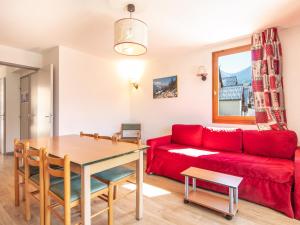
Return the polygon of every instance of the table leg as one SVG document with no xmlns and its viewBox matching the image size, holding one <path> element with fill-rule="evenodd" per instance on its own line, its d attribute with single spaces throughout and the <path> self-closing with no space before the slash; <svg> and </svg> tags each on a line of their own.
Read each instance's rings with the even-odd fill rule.
<svg viewBox="0 0 300 225">
<path fill-rule="evenodd" d="M 188 200 L 189 190 L 189 177 L 187 176 L 185 176 L 185 200 Z"/>
<path fill-rule="evenodd" d="M 143 215 L 143 151 L 140 151 L 139 154 L 139 158 L 136 162 L 136 219 L 138 220 L 142 219 Z"/>
<path fill-rule="evenodd" d="M 237 204 L 238 204 L 238 188 L 234 188 L 234 193 L 233 191 L 234 197 L 234 203 Z"/>
<path fill-rule="evenodd" d="M 193 191 L 196 191 L 196 178 L 192 178 Z"/>
<path fill-rule="evenodd" d="M 232 214 L 233 212 L 234 197 L 233 196 L 233 188 L 229 187 L 229 213 Z"/>
<path fill-rule="evenodd" d="M 81 176 L 81 206 L 82 224 L 85 225 L 91 225 L 91 194 L 90 187 L 91 183 L 90 178 L 91 180 L 90 167 L 88 166 L 84 166 L 82 167 Z"/>
</svg>

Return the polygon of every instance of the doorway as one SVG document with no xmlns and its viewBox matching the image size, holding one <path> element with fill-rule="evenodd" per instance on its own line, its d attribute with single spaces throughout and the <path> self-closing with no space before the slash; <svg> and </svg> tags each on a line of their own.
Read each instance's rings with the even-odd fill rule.
<svg viewBox="0 0 300 225">
<path fill-rule="evenodd" d="M 0 122 L 0 148 L 2 154 L 13 152 L 13 142 L 15 138 L 20 139 L 27 139 L 40 137 L 53 136 L 53 65 L 48 65 L 40 69 L 22 68 L 2 65 L 0 68 L 0 115 L 2 115 Z"/>
</svg>

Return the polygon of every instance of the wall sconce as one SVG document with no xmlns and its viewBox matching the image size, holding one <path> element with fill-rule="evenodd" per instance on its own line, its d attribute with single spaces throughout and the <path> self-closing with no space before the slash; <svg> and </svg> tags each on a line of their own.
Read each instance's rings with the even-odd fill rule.
<svg viewBox="0 0 300 225">
<path fill-rule="evenodd" d="M 205 66 L 199 66 L 198 71 L 198 73 L 196 75 L 200 77 L 201 77 L 201 78 L 204 82 L 207 78 L 208 73 L 207 72 Z"/>
<path fill-rule="evenodd" d="M 133 88 L 138 89 L 140 85 L 140 79 L 142 75 L 144 72 L 145 66 L 145 62 L 140 60 L 123 60 L 119 62 L 117 67 L 119 74 L 120 74 L 128 80 L 130 84 Z"/>
<path fill-rule="evenodd" d="M 139 83 L 136 81 L 130 81 L 130 84 L 137 90 L 139 87 Z"/>
</svg>

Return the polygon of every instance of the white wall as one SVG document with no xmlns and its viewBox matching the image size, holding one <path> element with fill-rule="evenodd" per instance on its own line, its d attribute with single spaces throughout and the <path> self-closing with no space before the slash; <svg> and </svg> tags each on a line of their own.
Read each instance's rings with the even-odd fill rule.
<svg viewBox="0 0 300 225">
<path fill-rule="evenodd" d="M 7 46 L 0 45 L 0 62 L 2 63 L 6 63 L 19 65 L 29 67 L 40 68 L 42 64 L 42 55 L 40 54 L 24 50 L 11 47 Z"/>
<path fill-rule="evenodd" d="M 173 57 L 156 60 L 149 63 L 145 73 L 141 79 L 140 88 L 139 90 L 131 92 L 131 101 L 130 108 L 132 121 L 141 122 L 143 131 L 143 139 L 145 139 L 169 133 L 172 124 L 177 123 L 181 123 L 202 124 L 206 126 L 213 126 L 240 127 L 246 129 L 256 129 L 256 126 L 250 125 L 234 125 L 212 124 L 212 52 L 233 47 L 250 44 L 250 37 L 245 39 L 229 43 L 221 44 L 197 50 L 188 54 L 173 56 Z M 299 61 L 300 55 L 300 27 L 296 27 L 280 31 L 280 35 L 283 47 L 284 56 L 283 54 L 284 79 L 286 95 L 286 102 L 289 129 L 296 130 L 300 138 L 300 122 L 298 98 L 298 91 L 300 88 L 300 65 Z M 168 76 L 171 75 L 178 75 L 178 97 L 169 99 L 153 99 L 152 94 L 152 80 L 155 78 Z M 207 79 L 204 83 L 200 78 L 195 76 L 197 72 L 197 66 L 204 65 L 207 69 L 209 74 Z"/>
<path fill-rule="evenodd" d="M 129 121 L 130 117 L 129 112 L 129 103 L 128 82 L 119 75 L 117 71 L 117 66 L 115 62 L 111 60 L 107 60 L 100 58 L 65 47 L 59 46 L 59 73 L 58 77 L 59 81 L 58 93 L 59 97 L 58 107 L 59 125 L 59 135 L 79 133 L 80 131 L 89 132 L 97 132 L 103 135 L 111 135 L 120 129 L 120 124 Z"/>
<path fill-rule="evenodd" d="M 6 76 L 6 67 L 1 65 L 0 66 L 0 78 L 2 78 Z"/>
</svg>

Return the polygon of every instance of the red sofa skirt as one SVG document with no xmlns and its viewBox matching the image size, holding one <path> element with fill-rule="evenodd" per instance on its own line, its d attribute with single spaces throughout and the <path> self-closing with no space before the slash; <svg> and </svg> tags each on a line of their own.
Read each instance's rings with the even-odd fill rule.
<svg viewBox="0 0 300 225">
<path fill-rule="evenodd" d="M 205 151 L 198 151 L 186 146 L 172 145 L 159 146 L 154 151 L 154 155 L 147 163 L 147 173 L 152 173 L 164 176 L 183 182 L 184 178 L 180 173 L 184 170 L 192 166 L 224 173 L 240 176 L 244 178 L 239 187 L 239 197 L 271 208 L 281 212 L 290 217 L 294 217 L 292 205 L 292 189 L 294 177 L 294 162 L 290 160 L 270 158 L 237 153 Z M 222 193 L 229 193 L 225 187 L 201 181 L 198 181 L 197 186 Z M 184 151 L 180 152 L 182 148 Z"/>
</svg>

